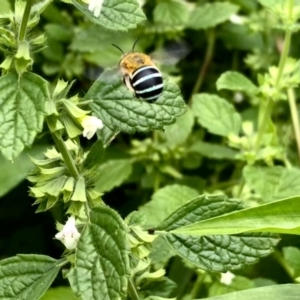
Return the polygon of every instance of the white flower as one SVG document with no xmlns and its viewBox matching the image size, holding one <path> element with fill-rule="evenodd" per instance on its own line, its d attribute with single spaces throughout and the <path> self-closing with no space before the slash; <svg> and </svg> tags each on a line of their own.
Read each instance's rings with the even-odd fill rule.
<svg viewBox="0 0 300 300">
<path fill-rule="evenodd" d="M 80 119 L 81 126 L 83 127 L 83 136 L 87 138 L 87 139 L 91 139 L 94 135 L 98 129 L 102 129 L 103 127 L 103 123 L 101 120 L 94 116 L 85 116 Z"/>
<path fill-rule="evenodd" d="M 220 282 L 225 285 L 231 285 L 232 281 L 235 277 L 235 275 L 229 271 L 225 272 L 227 273 L 221 273 L 221 277 Z"/>
<path fill-rule="evenodd" d="M 232 22 L 233 24 L 237 24 L 240 25 L 244 24 L 244 20 L 245 22 L 244 18 L 238 15 L 234 14 L 232 14 L 229 19 L 231 23 Z"/>
<path fill-rule="evenodd" d="M 80 237 L 80 234 L 77 229 L 75 225 L 75 218 L 76 217 L 72 216 L 68 218 L 68 219 L 62 230 L 55 235 L 55 238 L 59 240 L 64 244 L 67 249 L 71 250 L 76 248 L 78 241 Z"/>
<path fill-rule="evenodd" d="M 99 17 L 101 12 L 102 7 L 104 0 L 81 0 L 84 2 L 88 4 L 88 9 L 93 13 L 95 17 Z"/>
<path fill-rule="evenodd" d="M 244 99 L 244 95 L 240 92 L 235 92 L 235 93 L 233 97 L 233 101 L 236 103 L 241 103 Z"/>
</svg>

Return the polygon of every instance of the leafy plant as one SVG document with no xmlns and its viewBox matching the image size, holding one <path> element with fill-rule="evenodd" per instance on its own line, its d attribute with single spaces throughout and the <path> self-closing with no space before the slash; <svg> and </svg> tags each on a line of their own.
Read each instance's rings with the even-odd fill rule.
<svg viewBox="0 0 300 300">
<path fill-rule="evenodd" d="M 300 2 L 295 0 L 207 1 L 201 2 L 177 0 L 140 1 L 103 0 L 69 0 L 53 2 L 49 0 L 5 1 L 0 19 L 0 48 L 2 56 L 0 84 L 0 147 L 3 172 L 0 188 L 3 204 L 7 196 L 11 204 L 12 192 L 22 192 L 20 182 L 26 178 L 26 187 L 37 212 L 50 216 L 51 240 L 55 220 L 57 232 L 55 238 L 63 243 L 55 247 L 59 254 L 40 248 L 22 251 L 22 246 L 9 253 L 9 239 L 1 238 L 0 285 L 0 299 L 89 299 L 204 299 L 249 299 L 254 297 L 267 299 L 290 299 L 299 294 L 299 249 L 300 219 L 299 192 L 300 128 L 296 101 L 300 82 L 300 63 L 297 57 L 300 10 Z M 163 74 L 164 86 L 162 95 L 153 103 L 140 100 L 123 84 L 121 72 L 116 66 L 120 58 L 109 45 L 115 42 L 126 53 L 139 35 L 138 52 L 156 52 L 170 61 L 154 62 Z M 18 208 L 11 209 L 7 207 L 0 220 L 19 218 Z M 33 228 L 29 234 L 20 233 L 29 238 L 34 232 Z M 33 234 L 35 242 L 44 243 Z M 181 60 L 177 65 L 175 55 Z"/>
</svg>

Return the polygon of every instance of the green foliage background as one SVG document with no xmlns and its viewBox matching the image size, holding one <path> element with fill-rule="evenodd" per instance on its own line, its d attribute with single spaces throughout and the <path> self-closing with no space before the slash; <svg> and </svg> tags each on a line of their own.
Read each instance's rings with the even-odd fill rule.
<svg viewBox="0 0 300 300">
<path fill-rule="evenodd" d="M 36 31 L 45 33 L 46 46 L 34 55 L 33 71 L 42 77 L 23 76 L 21 84 L 42 87 L 46 78 L 53 90 L 58 79 L 75 80 L 70 92 L 93 102 L 90 109 L 108 125 L 97 134 L 100 144 L 80 138 L 84 150 L 94 149 L 84 167 L 97 166 L 93 171 L 98 174 L 94 189 L 103 195 L 102 200 L 124 218 L 137 209 L 146 215 L 145 225 L 166 232 L 154 241 L 150 257 L 155 271 L 165 267 L 167 278 L 158 283 L 145 285 L 141 299 L 157 299 L 175 297 L 179 299 L 196 299 L 212 297 L 216 299 L 296 299 L 300 293 L 295 284 L 299 282 L 300 274 L 299 201 L 300 189 L 299 152 L 300 142 L 297 99 L 299 95 L 300 72 L 299 53 L 299 1 L 281 0 L 215 1 L 149 0 L 140 2 L 142 9 L 127 11 L 128 3 L 124 4 L 124 18 L 118 23 L 119 14 L 111 15 L 108 6 L 103 8 L 103 20 L 84 16 L 87 7 L 75 0 L 72 5 L 58 1 L 52 1 L 41 15 Z M 32 197 L 28 196 L 29 183 L 25 178 L 33 168 L 29 156 L 40 159 L 53 140 L 46 134 L 33 135 L 31 130 L 42 130 L 42 111 L 31 122 L 24 143 L 24 136 L 18 136 L 12 145 L 1 146 L 0 198 L 0 257 L 4 259 L 22 253 L 44 254 L 59 259 L 63 250 L 62 244 L 52 239 L 56 232 L 53 220 L 64 222 L 63 206 L 55 206 L 43 214 L 35 214 Z M 127 53 L 138 38 L 136 50 L 152 54 L 167 83 L 164 95 L 155 104 L 133 101 L 131 93 L 121 84 L 116 70 L 121 54 L 110 44 L 115 43 Z M 42 300 L 75 299 L 62 276 L 58 276 Z M 91 290 L 80 290 L 80 274 L 85 274 L 84 258 L 77 256 L 78 264 L 68 276 L 72 288 L 89 300 Z M 125 254 L 115 270 L 121 274 L 116 285 L 121 286 L 127 280 L 129 263 Z M 100 208 L 92 214 L 90 232 L 101 230 L 101 215 L 112 213 Z M 33 268 L 41 281 L 47 276 L 57 276 L 58 268 L 49 268 L 45 262 L 39 269 Z M 221 273 L 232 269 L 235 275 L 231 284 L 221 283 Z M 88 240 L 93 233 L 84 231 L 86 240 L 78 245 L 85 251 L 90 251 Z M 21 95 L 15 94 L 13 88 L 3 101 L 8 104 Z M 3 0 L 2 13 L 9 12 L 14 1 Z M 288 57 L 283 58 L 288 35 L 292 36 Z M 121 239 L 112 241 L 124 252 L 128 250 Z M 293 2 L 293 15 L 286 19 L 288 7 Z M 25 256 L 14 258 L 17 263 L 32 259 Z M 185 114 L 178 86 L 188 108 Z M 112 217 L 123 231 L 119 217 L 116 213 Z M 9 133 L 1 131 L 0 136 L 3 141 Z M 17 75 L 7 74 L 13 83 Z M 46 89 L 39 97 L 47 98 Z M 102 157 L 103 144 L 108 147 Z M 276 233 L 282 233 L 279 244 Z M 120 290 L 118 294 L 125 298 L 125 292 Z M 121 91 L 119 99 L 114 90 Z M 5 87 L 0 82 L 0 93 Z M 7 158 L 14 160 L 13 165 Z"/>
</svg>

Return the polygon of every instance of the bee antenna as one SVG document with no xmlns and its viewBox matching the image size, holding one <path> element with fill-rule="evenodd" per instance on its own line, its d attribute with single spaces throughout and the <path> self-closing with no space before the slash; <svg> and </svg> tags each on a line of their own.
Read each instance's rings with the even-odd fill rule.
<svg viewBox="0 0 300 300">
<path fill-rule="evenodd" d="M 134 43 L 132 48 L 132 52 L 134 52 L 134 49 L 136 45 L 139 40 L 139 38 L 137 38 L 137 39 Z"/>
<path fill-rule="evenodd" d="M 121 51 L 122 54 L 124 54 L 123 50 L 118 46 L 114 44 L 111 45 L 117 48 L 117 49 Z"/>
</svg>

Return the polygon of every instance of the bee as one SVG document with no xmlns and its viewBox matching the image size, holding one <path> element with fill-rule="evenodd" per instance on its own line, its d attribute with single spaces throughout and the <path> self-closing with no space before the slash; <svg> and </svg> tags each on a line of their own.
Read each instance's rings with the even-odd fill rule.
<svg viewBox="0 0 300 300">
<path fill-rule="evenodd" d="M 138 40 L 134 44 L 131 52 L 125 53 L 124 54 L 123 50 L 114 44 L 111 44 L 122 52 L 122 56 L 119 63 L 120 70 L 122 74 L 124 83 L 128 89 L 134 92 L 137 98 L 151 102 L 155 102 L 161 95 L 163 91 L 163 79 L 161 74 L 149 56 L 143 53 L 133 51 Z"/>
</svg>

